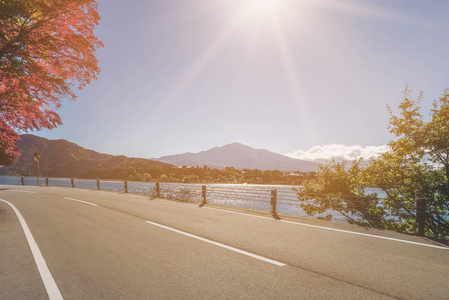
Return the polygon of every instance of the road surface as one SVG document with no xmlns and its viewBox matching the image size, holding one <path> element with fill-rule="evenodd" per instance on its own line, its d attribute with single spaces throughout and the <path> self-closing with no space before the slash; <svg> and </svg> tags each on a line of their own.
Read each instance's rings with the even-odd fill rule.
<svg viewBox="0 0 449 300">
<path fill-rule="evenodd" d="M 449 294 L 449 245 L 426 238 L 305 218 L 281 216 L 281 220 L 275 220 L 267 213 L 208 205 L 204 206 L 136 195 L 92 190 L 52 187 L 10 186 L 2 185 L 0 191 L 0 299 L 275 299 L 447 299 Z"/>
</svg>

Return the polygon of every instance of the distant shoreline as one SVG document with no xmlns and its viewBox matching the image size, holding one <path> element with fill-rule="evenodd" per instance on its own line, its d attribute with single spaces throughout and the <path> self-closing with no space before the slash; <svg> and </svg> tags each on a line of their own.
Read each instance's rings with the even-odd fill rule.
<svg viewBox="0 0 449 300">
<path fill-rule="evenodd" d="M 128 181 L 126 182 L 147 183 L 157 183 L 155 182 L 164 183 L 189 184 L 219 184 L 230 185 L 228 184 L 237 185 L 249 185 L 256 186 L 260 185 L 265 186 L 298 186 L 285 183 L 250 183 L 228 182 L 217 182 L 207 181 L 191 182 L 169 181 L 159 181 L 155 180 L 145 181 L 130 180 L 118 179 L 107 179 L 97 178 L 101 181 L 106 182 L 110 181 L 111 182 L 121 182 Z M 95 178 L 88 178 L 68 177 L 46 176 L 39 176 L 40 180 L 44 179 L 44 183 L 46 178 L 57 180 L 65 180 L 70 181 L 71 179 L 78 180 L 84 180 L 88 181 L 93 180 L 98 180 Z M 0 175 L 0 179 L 2 178 L 11 178 L 20 180 L 20 178 L 29 179 L 33 179 L 37 180 L 37 176 L 26 175 L 22 176 L 18 175 Z"/>
</svg>

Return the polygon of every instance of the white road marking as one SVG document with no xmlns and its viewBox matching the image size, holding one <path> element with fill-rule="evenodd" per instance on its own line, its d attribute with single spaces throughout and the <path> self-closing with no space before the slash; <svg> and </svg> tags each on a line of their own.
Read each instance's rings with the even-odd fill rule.
<svg viewBox="0 0 449 300">
<path fill-rule="evenodd" d="M 12 189 L 10 190 L 4 190 L 7 191 L 19 192 L 28 193 L 37 193 L 33 191 L 29 191 L 19 190 Z"/>
<path fill-rule="evenodd" d="M 48 295 L 51 300 L 58 300 L 63 298 L 55 282 L 39 249 L 29 229 L 25 220 L 21 214 L 15 206 L 11 203 L 5 200 L 0 199 L 0 201 L 4 202 L 11 206 L 18 218 L 22 227 L 29 245 L 37 266 Z"/>
<path fill-rule="evenodd" d="M 203 241 L 223 248 L 242 254 L 248 256 L 273 264 L 279 266 L 285 266 L 286 264 L 273 260 L 264 257 L 239 249 L 223 244 L 204 238 L 191 234 L 182 231 L 169 227 L 154 222 L 148 221 L 146 221 L 147 223 L 166 229 L 183 235 Z"/>
<path fill-rule="evenodd" d="M 92 203 L 77 199 L 66 197 L 64 197 L 65 199 L 75 201 L 80 202 L 94 206 L 99 206 L 96 204 Z"/>
<path fill-rule="evenodd" d="M 286 220 L 277 220 L 271 217 L 267 217 L 238 212 L 226 210 L 227 209 L 223 209 L 208 207 L 204 206 L 203 209 L 215 210 L 234 214 L 264 219 L 272 221 L 292 224 L 300 226 L 303 226 L 338 232 L 357 235 L 368 237 L 388 240 L 393 241 L 410 244 L 440 249 L 449 250 L 449 247 L 428 244 L 424 243 L 416 242 L 394 238 L 387 237 L 370 234 L 362 233 L 346 230 L 338 229 L 322 226 L 308 224 L 297 222 L 290 221 Z M 191 204 L 183 203 L 178 203 L 181 204 L 193 206 Z M 166 200 L 164 201 L 171 202 Z"/>
<path fill-rule="evenodd" d="M 224 211 L 230 213 L 252 217 L 265 219 L 273 221 L 292 224 L 296 225 L 309 227 L 327 230 L 345 233 L 375 238 L 382 239 L 399 242 L 423 246 L 440 249 L 449 250 L 449 247 L 440 246 L 423 243 L 410 241 L 399 239 L 381 236 L 363 233 L 356 232 L 347 230 L 338 229 L 327 227 L 296 222 L 285 220 L 277 220 L 270 217 L 266 217 L 237 212 L 227 210 L 208 207 L 202 207 L 211 210 Z"/>
<path fill-rule="evenodd" d="M 174 200 L 167 200 L 159 198 L 157 198 L 156 201 L 166 202 L 168 203 L 184 205 L 193 206 L 198 207 L 198 204 L 200 204 L 200 202 L 192 203 L 181 202 Z"/>
<path fill-rule="evenodd" d="M 322 229 L 339 232 L 357 235 L 387 240 L 416 245 L 423 246 L 440 249 L 449 250 L 449 247 L 440 246 L 423 243 L 393 238 L 375 235 L 345 230 L 337 229 L 326 227 L 320 226 L 301 223 L 284 220 L 280 220 L 281 222 L 299 225 L 302 226 L 317 228 Z"/>
<path fill-rule="evenodd" d="M 220 211 L 224 211 L 230 213 L 246 216 L 249 216 L 257 218 L 266 219 L 272 221 L 279 221 L 272 218 L 273 217 L 268 217 L 255 215 L 243 213 L 232 211 L 226 210 L 224 209 L 220 209 L 208 207 L 204 207 L 202 208 L 213 210 Z"/>
</svg>

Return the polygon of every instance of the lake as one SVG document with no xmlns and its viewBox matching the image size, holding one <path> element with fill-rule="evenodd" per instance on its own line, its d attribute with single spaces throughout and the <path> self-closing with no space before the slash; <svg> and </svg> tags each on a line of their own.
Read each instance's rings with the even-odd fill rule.
<svg viewBox="0 0 449 300">
<path fill-rule="evenodd" d="M 271 212 L 271 190 L 277 190 L 277 212 L 297 216 L 307 216 L 299 205 L 300 202 L 294 190 L 294 186 L 278 185 L 228 184 L 195 184 L 173 183 L 160 183 L 160 197 L 199 202 L 202 202 L 202 186 L 205 185 L 206 189 L 208 203 Z M 132 193 L 156 196 L 156 182 L 128 182 L 128 192 Z M 100 189 L 105 190 L 119 192 L 125 192 L 124 181 L 100 180 Z M 48 177 L 49 185 L 52 186 L 71 188 L 71 178 Z M 97 181 L 90 179 L 74 179 L 75 188 L 97 189 Z M 0 185 L 21 185 L 21 177 L 17 176 L 0 176 Z M 24 181 L 25 185 L 37 186 L 37 177 L 25 176 Z M 330 211 L 334 221 L 341 222 L 345 222 L 344 218 L 337 212 Z M 39 177 L 39 185 L 46 185 L 46 177 Z"/>
</svg>

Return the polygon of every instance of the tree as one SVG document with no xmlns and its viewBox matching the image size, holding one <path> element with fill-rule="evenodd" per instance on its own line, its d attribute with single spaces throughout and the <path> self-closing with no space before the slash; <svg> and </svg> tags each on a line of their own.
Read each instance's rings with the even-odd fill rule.
<svg viewBox="0 0 449 300">
<path fill-rule="evenodd" d="M 389 129 L 397 139 L 389 143 L 389 151 L 370 161 L 367 166 L 362 167 L 359 160 L 355 162 L 347 169 L 344 163 L 331 162 L 324 166 L 320 166 L 316 180 L 305 181 L 303 187 L 297 190 L 301 205 L 307 214 L 313 215 L 332 210 L 339 212 L 351 223 L 411 233 L 417 233 L 415 201 L 417 197 L 427 199 L 426 234 L 434 236 L 449 237 L 449 90 L 445 91 L 439 99 L 434 101 L 430 116 L 430 120 L 426 122 L 420 111 L 420 104 L 424 95 L 421 92 L 415 101 L 410 98 L 411 92 L 406 86 L 403 100 L 398 107 L 399 115 L 395 116 L 392 108 L 388 107 L 391 116 Z M 386 196 L 382 197 L 375 193 L 366 193 L 371 186 L 381 189 Z M 323 217 L 331 220 L 330 214 Z"/>
<path fill-rule="evenodd" d="M 20 153 L 16 144 L 17 139 L 19 138 L 15 131 L 10 127 L 8 125 L 1 117 L 0 120 L 0 165 L 9 165 L 13 163 L 15 159 Z"/>
<path fill-rule="evenodd" d="M 24 0 L 20 1 L 0 0 L 0 160 L 0 164 L 10 165 L 19 154 L 17 147 L 15 143 L 18 139 L 17 131 L 40 130 L 44 128 L 52 129 L 63 123 L 56 111 L 61 106 L 61 99 L 75 100 L 76 96 L 72 88 L 82 89 L 94 79 L 100 72 L 95 54 L 97 49 L 103 46 L 102 42 L 94 35 L 94 29 L 100 18 L 97 12 L 97 4 L 95 0 Z"/>
<path fill-rule="evenodd" d="M 384 218 L 384 211 L 382 207 L 378 207 L 379 199 L 376 194 L 366 194 L 366 189 L 369 185 L 364 179 L 364 174 L 361 165 L 361 160 L 354 161 L 348 169 L 345 162 L 337 162 L 333 159 L 332 161 L 324 165 L 319 165 L 318 175 L 316 179 L 308 180 L 304 181 L 302 187 L 296 189 L 300 200 L 303 201 L 300 205 L 308 215 L 327 214 L 319 217 L 328 220 L 332 220 L 332 216 L 328 210 L 339 212 L 349 223 L 382 228 L 391 228 L 388 225 L 388 220 Z"/>
<path fill-rule="evenodd" d="M 144 181 L 149 182 L 152 178 L 151 174 L 148 173 L 144 173 L 143 176 Z"/>
</svg>

